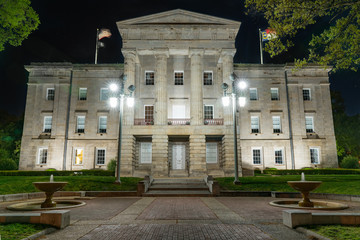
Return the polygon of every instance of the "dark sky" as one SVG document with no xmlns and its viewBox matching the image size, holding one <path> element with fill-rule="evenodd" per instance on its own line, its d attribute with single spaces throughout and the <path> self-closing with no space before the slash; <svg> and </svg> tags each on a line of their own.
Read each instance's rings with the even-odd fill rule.
<svg viewBox="0 0 360 240">
<path fill-rule="evenodd" d="M 236 42 L 237 51 L 234 62 L 239 63 L 260 63 L 259 53 L 258 28 L 267 28 L 266 21 L 259 16 L 246 16 L 242 0 L 224 0 L 220 1 L 208 0 L 125 0 L 103 0 L 99 1 L 91 0 L 32 0 L 32 6 L 39 15 L 41 23 L 38 30 L 32 33 L 23 43 L 21 47 L 6 46 L 6 50 L 0 53 L 0 108 L 10 113 L 20 115 L 25 111 L 27 73 L 23 66 L 35 62 L 55 62 L 94 63 L 96 28 L 109 28 L 113 35 L 110 39 L 103 39 L 107 47 L 99 51 L 98 63 L 123 63 L 121 52 L 121 38 L 116 28 L 116 21 L 128 19 L 175 9 L 182 9 L 234 20 L 243 22 L 242 23 Z M 347 113 L 352 115 L 360 112 L 360 73 L 343 72 L 331 75 L 331 89 L 341 91 L 347 108 Z M 312 32 L 322 28 L 321 23 L 298 35 L 297 45 L 287 53 L 271 60 L 265 52 L 264 57 L 264 63 L 280 63 L 293 62 L 294 57 L 302 57 L 306 50 L 304 41 L 311 37 Z"/>
</svg>

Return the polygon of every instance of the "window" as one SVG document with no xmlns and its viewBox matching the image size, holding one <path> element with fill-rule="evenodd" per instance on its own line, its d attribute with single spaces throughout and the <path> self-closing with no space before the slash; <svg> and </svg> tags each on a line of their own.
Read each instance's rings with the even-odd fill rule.
<svg viewBox="0 0 360 240">
<path fill-rule="evenodd" d="M 87 88 L 79 88 L 79 100 L 87 100 Z"/>
<path fill-rule="evenodd" d="M 105 161 L 106 151 L 105 149 L 96 149 L 96 165 L 105 165 Z"/>
<path fill-rule="evenodd" d="M 45 116 L 44 119 L 43 132 L 46 133 L 51 133 L 52 127 L 52 116 Z"/>
<path fill-rule="evenodd" d="M 306 101 L 310 101 L 311 99 L 311 92 L 310 88 L 303 88 L 303 100 Z"/>
<path fill-rule="evenodd" d="M 153 123 L 154 119 L 154 106 L 152 105 L 145 106 L 147 105 L 144 106 L 145 110 L 144 108 L 145 112 L 145 122 L 151 124 Z"/>
<path fill-rule="evenodd" d="M 275 164 L 283 164 L 283 149 L 275 149 L 274 154 L 275 152 Z"/>
<path fill-rule="evenodd" d="M 100 100 L 103 101 L 107 101 L 109 97 L 108 94 L 109 96 L 109 89 L 107 88 L 101 88 L 100 91 Z"/>
<path fill-rule="evenodd" d="M 212 71 L 205 71 L 203 74 L 203 84 L 206 85 L 213 85 L 213 75 Z"/>
<path fill-rule="evenodd" d="M 43 164 L 47 164 L 47 157 L 48 149 L 46 148 L 39 148 L 38 155 L 38 164 L 45 165 Z"/>
<path fill-rule="evenodd" d="M 310 148 L 310 154 L 311 164 L 318 164 L 320 163 L 319 156 L 319 148 Z"/>
<path fill-rule="evenodd" d="M 79 133 L 84 133 L 85 125 L 85 116 L 77 116 L 77 125 L 76 132 Z"/>
<path fill-rule="evenodd" d="M 146 71 L 145 74 L 145 84 L 148 85 L 154 85 L 154 71 Z"/>
<path fill-rule="evenodd" d="M 213 119 L 214 113 L 214 106 L 210 105 L 205 105 L 204 108 L 204 119 Z"/>
<path fill-rule="evenodd" d="M 251 88 L 249 89 L 250 95 L 250 100 L 253 101 L 258 100 L 257 88 Z"/>
<path fill-rule="evenodd" d="M 271 88 L 271 100 L 275 101 L 278 100 L 279 100 L 279 95 L 278 88 Z"/>
<path fill-rule="evenodd" d="M 251 132 L 253 133 L 257 133 L 261 132 L 259 130 L 259 117 L 257 116 L 251 116 Z"/>
<path fill-rule="evenodd" d="M 273 133 L 281 133 L 281 120 L 280 116 L 272 116 L 273 126 Z"/>
<path fill-rule="evenodd" d="M 206 144 L 206 163 L 217 163 L 218 161 L 218 144 L 215 142 L 209 142 L 207 143 Z"/>
<path fill-rule="evenodd" d="M 314 132 L 314 128 L 313 117 L 311 116 L 306 116 L 305 118 L 305 122 L 306 132 L 308 133 L 312 133 Z"/>
<path fill-rule="evenodd" d="M 261 164 L 261 148 L 253 148 L 252 151 L 252 155 L 253 163 L 254 165 L 258 165 Z"/>
<path fill-rule="evenodd" d="M 76 148 L 74 154 L 74 165 L 82 165 L 83 163 L 83 149 L 81 148 Z"/>
<path fill-rule="evenodd" d="M 54 100 L 55 93 L 55 89 L 53 88 L 47 88 L 47 92 L 46 99 L 49 100 Z"/>
<path fill-rule="evenodd" d="M 152 162 L 152 143 L 150 142 L 141 142 L 140 145 L 140 163 L 145 164 L 153 163 Z"/>
<path fill-rule="evenodd" d="M 107 116 L 100 116 L 99 119 L 99 127 L 98 132 L 101 133 L 106 133 L 107 129 Z"/>
<path fill-rule="evenodd" d="M 184 76 L 184 72 L 180 71 L 175 71 L 174 74 L 175 85 L 184 85 L 183 78 L 184 78 L 183 74 Z"/>
</svg>

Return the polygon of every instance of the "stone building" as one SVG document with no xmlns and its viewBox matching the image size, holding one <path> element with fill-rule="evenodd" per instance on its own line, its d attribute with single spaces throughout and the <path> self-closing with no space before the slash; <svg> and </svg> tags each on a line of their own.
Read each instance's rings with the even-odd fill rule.
<svg viewBox="0 0 360 240">
<path fill-rule="evenodd" d="M 226 83 L 231 87 L 231 73 L 247 83 L 247 88 L 241 92 L 247 99 L 244 107 L 236 106 L 239 176 L 244 169 L 263 169 L 268 168 L 287 169 L 309 167 L 337 167 L 337 158 L 328 79 L 328 69 L 316 66 L 310 66 L 298 71 L 292 71 L 292 66 L 265 64 L 234 64 L 235 41 L 241 22 L 234 21 L 182 10 L 174 10 L 157 14 L 116 22 L 123 41 L 124 64 L 100 64 L 34 63 L 25 67 L 29 73 L 28 91 L 20 163 L 20 170 L 38 170 L 52 168 L 60 170 L 104 169 L 110 160 L 117 157 L 119 119 L 119 109 L 109 107 L 109 83 L 118 82 L 122 74 L 127 75 L 126 88 L 130 85 L 136 85 L 134 107 L 125 106 L 123 122 L 121 168 L 121 176 L 203 176 L 207 174 L 217 176 L 234 176 L 234 144 L 232 106 L 222 106 L 223 90 L 221 84 Z"/>
</svg>

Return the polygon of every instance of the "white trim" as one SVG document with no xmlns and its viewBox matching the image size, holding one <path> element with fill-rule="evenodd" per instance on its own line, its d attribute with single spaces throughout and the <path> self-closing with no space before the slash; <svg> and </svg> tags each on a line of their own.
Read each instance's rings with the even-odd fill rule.
<svg viewBox="0 0 360 240">
<path fill-rule="evenodd" d="M 152 162 L 152 142 L 140 142 L 139 161 L 140 164 L 151 164 Z M 151 147 L 146 149 L 150 151 L 147 152 L 148 155 L 149 153 L 149 161 L 145 161 L 144 163 L 143 158 L 143 150 L 142 152 L 144 146 L 149 147 Z"/>
<path fill-rule="evenodd" d="M 311 92 L 311 88 L 304 88 L 302 89 L 302 93 L 303 95 L 303 90 L 309 90 L 309 98 L 311 99 L 307 100 L 304 100 L 304 94 L 303 96 L 303 100 L 306 101 L 311 101 L 312 99 Z"/>
<path fill-rule="evenodd" d="M 273 115 L 272 118 L 273 133 L 276 134 L 282 133 L 282 127 L 281 120 L 281 116 L 277 115 Z M 275 128 L 274 127 L 274 118 L 279 118 L 279 132 L 274 132 Z"/>
<path fill-rule="evenodd" d="M 270 94 L 270 99 L 271 101 L 279 101 L 280 99 L 279 88 L 270 88 L 270 92 L 271 96 Z M 272 90 L 276 90 L 277 94 L 277 99 L 275 99 L 273 100 L 272 97 Z"/>
<path fill-rule="evenodd" d="M 305 127 L 306 133 L 315 133 L 316 131 L 315 132 L 314 121 L 314 116 L 305 116 Z M 312 132 L 307 132 L 306 123 L 307 118 L 311 119 Z"/>
<path fill-rule="evenodd" d="M 262 147 L 251 147 L 251 159 L 252 165 L 254 165 L 258 166 L 263 164 L 263 154 Z M 260 150 L 260 163 L 256 163 L 255 165 L 254 161 L 253 150 Z"/>
<path fill-rule="evenodd" d="M 39 147 L 37 153 L 37 164 L 40 165 L 46 165 L 48 161 L 48 156 L 49 154 L 48 147 Z M 40 163 L 40 151 L 43 150 L 47 150 L 46 163 Z"/>
<path fill-rule="evenodd" d="M 87 88 L 79 87 L 78 95 L 78 99 L 79 101 L 83 101 L 87 100 L 87 92 Z M 86 89 L 84 90 L 86 90 L 86 94 L 85 97 L 86 99 L 80 99 L 80 95 L 81 97 L 80 92 L 82 90 Z"/>
<path fill-rule="evenodd" d="M 309 147 L 309 151 L 310 163 L 311 165 L 315 165 L 320 164 L 321 160 L 320 161 L 321 157 L 321 153 L 320 149 L 321 151 L 320 147 L 316 146 L 314 147 Z M 318 162 L 316 163 L 312 163 L 311 160 L 311 149 L 316 149 L 318 154 Z"/>
<path fill-rule="evenodd" d="M 96 148 L 95 163 L 97 166 L 102 166 L 106 165 L 106 152 L 106 148 Z M 103 150 L 105 151 L 104 154 L 104 163 L 102 164 L 98 164 L 98 150 Z"/>
<path fill-rule="evenodd" d="M 204 110 L 203 108 L 204 114 L 204 120 L 205 118 L 205 106 L 209 106 L 212 107 L 212 112 L 213 114 L 212 119 L 216 118 L 215 117 L 215 109 L 214 105 L 204 104 Z"/>
<path fill-rule="evenodd" d="M 107 131 L 108 123 L 107 125 L 108 121 L 107 122 L 108 118 L 108 117 L 104 115 L 100 116 L 99 115 L 98 122 L 98 133 L 107 133 Z M 105 118 L 106 119 L 105 132 L 100 132 L 101 120 L 101 118 Z M 85 127 L 85 124 L 84 125 Z"/>
<path fill-rule="evenodd" d="M 72 164 L 75 166 L 83 166 L 84 164 L 84 148 L 82 147 L 74 147 L 73 150 L 73 157 Z M 81 149 L 83 152 L 82 158 L 82 162 L 81 164 L 77 164 L 75 163 L 76 157 L 76 153 L 78 149 Z"/>
<path fill-rule="evenodd" d="M 76 116 L 76 133 L 85 133 L 86 116 L 84 115 L 80 115 Z M 79 132 L 79 118 L 84 118 L 84 125 L 83 132 Z"/>
<path fill-rule="evenodd" d="M 210 164 L 214 164 L 218 163 L 218 143 L 216 142 L 206 142 L 206 163 Z M 208 146 L 210 145 L 215 145 L 216 153 L 215 152 L 216 156 L 216 157 L 215 161 L 208 161 L 208 157 L 211 157 L 207 154 L 209 154 L 208 151 Z"/>
<path fill-rule="evenodd" d="M 274 164 L 279 166 L 284 165 L 285 165 L 285 154 L 284 147 L 274 147 Z M 276 160 L 275 151 L 281 151 L 282 153 L 282 163 L 280 164 L 281 163 L 276 163 Z"/>
<path fill-rule="evenodd" d="M 252 101 L 258 101 L 259 99 L 258 92 L 257 88 L 249 88 L 249 100 Z M 256 99 L 251 99 L 251 95 L 250 92 L 251 90 L 255 90 L 256 92 Z"/>
<path fill-rule="evenodd" d="M 256 134 L 260 133 L 261 132 L 260 127 L 260 117 L 258 116 L 250 116 L 250 126 L 251 124 L 250 129 L 251 133 Z M 253 132 L 252 123 L 252 119 L 255 118 L 253 119 L 257 118 L 257 126 L 258 132 Z"/>
<path fill-rule="evenodd" d="M 43 121 L 43 132 L 45 132 L 45 126 L 46 120 L 47 118 L 51 118 L 51 125 L 49 134 L 52 130 L 52 116 L 44 116 Z"/>
</svg>

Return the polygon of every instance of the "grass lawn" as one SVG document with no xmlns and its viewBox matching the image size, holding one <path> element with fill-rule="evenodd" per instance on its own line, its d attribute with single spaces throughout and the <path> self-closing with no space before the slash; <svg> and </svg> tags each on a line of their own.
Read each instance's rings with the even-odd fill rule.
<svg viewBox="0 0 360 240">
<path fill-rule="evenodd" d="M 287 181 L 299 181 L 301 177 L 298 175 L 288 175 L 278 176 L 260 175 L 253 177 L 246 177 L 240 178 L 241 185 L 233 185 L 234 178 L 229 177 L 223 178 L 216 178 L 220 185 L 221 189 L 228 190 L 253 191 L 270 191 L 293 192 L 297 191 L 288 186 Z M 307 175 L 305 180 L 322 181 L 321 186 L 312 192 L 323 193 L 345 194 L 356 195 L 360 195 L 360 175 Z"/>
<path fill-rule="evenodd" d="M 119 185 L 113 184 L 115 180 L 115 177 L 107 176 L 54 176 L 54 181 L 65 181 L 69 183 L 64 187 L 63 191 L 136 191 L 137 182 L 141 180 L 141 178 L 123 177 L 121 180 L 122 184 Z M 0 176 L 0 195 L 7 194 L 22 193 L 37 192 L 38 190 L 33 186 L 32 182 L 50 181 L 48 176 Z"/>
<path fill-rule="evenodd" d="M 18 240 L 23 239 L 43 230 L 49 227 L 47 225 L 37 224 L 17 223 L 11 223 L 9 224 L 0 224 L 0 234 L 1 240 Z"/>
<path fill-rule="evenodd" d="M 332 225 L 312 225 L 310 226 L 306 226 L 304 227 L 308 229 L 333 240 L 360 240 L 360 226 L 352 226 Z"/>
</svg>

